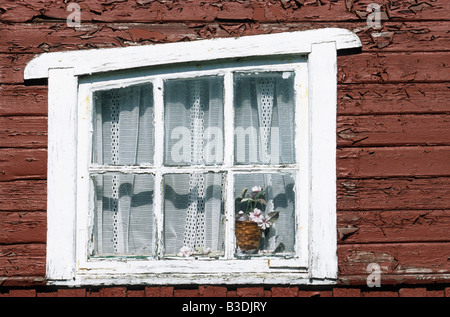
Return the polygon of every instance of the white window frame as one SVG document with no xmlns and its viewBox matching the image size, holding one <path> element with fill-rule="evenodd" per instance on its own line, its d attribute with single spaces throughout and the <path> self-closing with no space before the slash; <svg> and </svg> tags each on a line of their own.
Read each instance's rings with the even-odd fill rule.
<svg viewBox="0 0 450 317">
<path fill-rule="evenodd" d="M 48 104 L 47 245 L 47 279 L 49 284 L 70 285 L 130 284 L 331 284 L 337 281 L 336 202 L 336 148 L 337 50 L 362 47 L 356 34 L 344 29 L 320 29 L 315 30 L 221 39 L 120 48 L 42 54 L 33 59 L 27 66 L 24 73 L 25 79 L 48 78 L 49 99 Z M 299 169 L 296 211 L 297 218 L 296 257 L 292 259 L 279 259 L 275 258 L 243 260 L 232 259 L 234 252 L 233 248 L 226 248 L 226 260 L 160 260 L 121 258 L 107 259 L 89 258 L 89 205 L 89 177 L 92 124 L 92 91 L 101 87 L 116 87 L 149 80 L 153 81 L 156 104 L 162 105 L 162 94 L 158 92 L 164 81 L 160 74 L 142 75 L 140 70 L 161 67 L 172 67 L 177 76 L 207 75 L 209 71 L 192 71 L 192 65 L 215 61 L 220 68 L 221 63 L 238 58 L 274 59 L 281 56 L 304 58 L 304 62 L 270 66 L 275 71 L 292 68 L 296 73 L 296 126 L 296 155 Z M 225 139 L 225 164 L 232 164 L 233 109 L 229 97 L 225 95 Z M 227 245 L 234 245 L 234 212 L 230 206 L 226 213 Z M 161 176 L 155 168 L 155 206 L 161 206 Z M 155 166 L 161 166 L 163 146 L 162 138 L 155 146 Z M 223 73 L 225 87 L 232 91 L 229 69 Z M 163 118 L 155 118 L 155 131 L 162 130 Z M 162 226 L 161 211 L 155 210 L 157 226 Z M 191 70 L 179 69 L 173 64 L 187 64 Z M 227 190 L 227 201 L 234 201 L 233 191 Z M 155 109 L 156 117 L 162 113 Z M 233 188 L 232 180 L 227 189 Z"/>
</svg>

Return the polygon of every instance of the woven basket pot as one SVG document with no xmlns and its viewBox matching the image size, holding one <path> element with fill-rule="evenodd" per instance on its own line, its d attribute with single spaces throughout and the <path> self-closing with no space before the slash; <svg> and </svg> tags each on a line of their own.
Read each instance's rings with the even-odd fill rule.
<svg viewBox="0 0 450 317">
<path fill-rule="evenodd" d="M 250 221 L 235 221 L 235 234 L 237 241 L 238 247 L 242 250 L 255 250 L 259 248 L 260 243 L 262 234 L 260 228 L 256 222 Z"/>
</svg>

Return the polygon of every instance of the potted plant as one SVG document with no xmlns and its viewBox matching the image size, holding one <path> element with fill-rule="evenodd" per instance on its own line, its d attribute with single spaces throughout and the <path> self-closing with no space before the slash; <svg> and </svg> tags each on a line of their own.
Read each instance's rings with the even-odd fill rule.
<svg viewBox="0 0 450 317">
<path fill-rule="evenodd" d="M 259 186 L 253 186 L 249 194 L 247 188 L 244 188 L 240 197 L 236 198 L 236 202 L 240 205 L 241 208 L 236 215 L 235 228 L 235 234 L 238 247 L 243 251 L 247 253 L 255 253 L 258 251 L 263 231 L 267 232 L 279 216 L 279 212 L 275 211 L 269 212 L 266 216 L 264 213 L 265 207 L 267 203 L 265 199 L 265 192 L 263 188 Z"/>
</svg>

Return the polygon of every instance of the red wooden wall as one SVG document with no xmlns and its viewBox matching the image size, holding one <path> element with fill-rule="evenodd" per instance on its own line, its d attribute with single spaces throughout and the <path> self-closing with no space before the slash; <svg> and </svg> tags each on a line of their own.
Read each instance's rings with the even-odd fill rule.
<svg viewBox="0 0 450 317">
<path fill-rule="evenodd" d="M 45 1 L 33 0 L 23 1 L 3 0 L 0 4 L 0 296 L 72 295 L 77 296 L 145 295 L 150 296 L 286 296 L 367 296 L 384 294 L 391 296 L 450 296 L 450 70 L 450 43 L 449 38 L 450 0 L 251 0 L 234 1 L 218 0 L 133 0 L 76 0 L 81 8 L 81 28 L 67 27 L 67 1 L 57 0 Z M 242 287 L 234 288 L 197 286 L 191 289 L 145 287 L 139 290 L 120 287 L 91 290 L 59 290 L 45 288 L 47 112 L 47 87 L 45 81 L 26 86 L 23 79 L 23 68 L 37 53 L 195 40 L 201 38 L 225 37 L 309 29 L 323 27 L 339 27 L 356 31 L 363 44 L 362 53 L 338 56 L 338 99 L 337 158 L 339 287 L 320 290 L 300 287 Z M 380 3 L 383 12 L 382 29 L 368 29 L 366 7 L 371 3 Z M 367 267 L 371 262 L 381 266 L 381 288 L 367 288 Z"/>
</svg>

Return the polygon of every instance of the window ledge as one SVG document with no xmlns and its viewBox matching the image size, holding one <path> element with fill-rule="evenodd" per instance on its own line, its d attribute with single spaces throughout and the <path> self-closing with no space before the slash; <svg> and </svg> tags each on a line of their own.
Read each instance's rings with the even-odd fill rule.
<svg viewBox="0 0 450 317">
<path fill-rule="evenodd" d="M 337 279 L 326 278 L 322 279 L 318 278 L 311 278 L 305 273 L 279 273 L 268 276 L 266 273 L 256 273 L 244 274 L 240 273 L 226 274 L 210 274 L 206 273 L 202 274 L 178 274 L 171 273 L 169 274 L 133 274 L 127 275 L 123 274 L 119 276 L 114 274 L 110 274 L 88 275 L 78 274 L 76 278 L 71 280 L 52 280 L 48 281 L 48 285 L 55 285 L 75 287 L 85 285 L 175 285 L 185 285 L 189 284 L 206 285 L 263 285 L 330 285 L 337 284 Z"/>
</svg>

